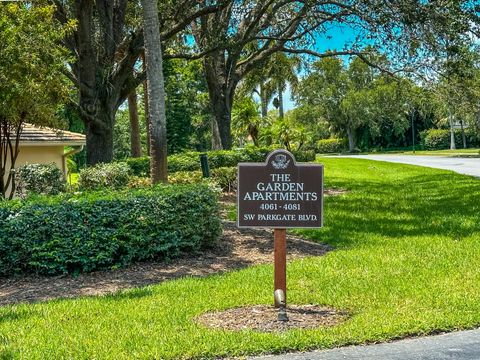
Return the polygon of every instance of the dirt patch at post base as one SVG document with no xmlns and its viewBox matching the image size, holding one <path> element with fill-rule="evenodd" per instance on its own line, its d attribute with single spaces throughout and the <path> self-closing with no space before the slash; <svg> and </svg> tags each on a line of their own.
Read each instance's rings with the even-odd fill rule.
<svg viewBox="0 0 480 360">
<path fill-rule="evenodd" d="M 262 305 L 253 306 L 230 309 L 223 311 L 206 313 L 198 317 L 196 321 L 204 326 L 217 329 L 237 331 L 246 330 L 252 330 L 262 332 L 278 332 L 296 329 L 312 329 L 320 327 L 328 327 L 337 325 L 348 318 L 348 313 L 343 311 L 339 311 L 332 308 L 315 305 L 288 305 L 287 312 L 290 321 L 278 321 L 278 310 L 272 306 Z"/>
</svg>

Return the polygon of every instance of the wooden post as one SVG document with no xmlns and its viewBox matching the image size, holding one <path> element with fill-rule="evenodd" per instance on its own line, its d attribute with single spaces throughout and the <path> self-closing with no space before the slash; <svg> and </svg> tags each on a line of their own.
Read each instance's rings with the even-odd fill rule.
<svg viewBox="0 0 480 360">
<path fill-rule="evenodd" d="M 274 291 L 279 289 L 283 290 L 285 297 L 285 304 L 286 302 L 286 239 L 286 229 L 274 229 Z M 275 307 L 277 308 L 281 306 L 275 300 Z"/>
</svg>

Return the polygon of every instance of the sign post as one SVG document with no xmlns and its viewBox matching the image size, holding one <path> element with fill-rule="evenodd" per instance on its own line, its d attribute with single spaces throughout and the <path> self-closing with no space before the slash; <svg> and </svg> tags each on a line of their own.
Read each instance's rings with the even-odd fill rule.
<svg viewBox="0 0 480 360">
<path fill-rule="evenodd" d="M 286 307 L 286 247 L 286 229 L 274 229 L 274 290 L 279 289 L 283 291 L 284 297 L 284 302 Z M 281 306 L 279 299 L 275 298 L 274 300 L 276 309 Z"/>
<path fill-rule="evenodd" d="M 237 227 L 242 228 L 274 228 L 274 277 L 275 307 L 286 307 L 286 228 L 318 228 L 323 226 L 323 165 L 317 164 L 297 164 L 292 154 L 285 150 L 275 150 L 267 156 L 265 163 L 238 163 L 237 216 Z"/>
</svg>

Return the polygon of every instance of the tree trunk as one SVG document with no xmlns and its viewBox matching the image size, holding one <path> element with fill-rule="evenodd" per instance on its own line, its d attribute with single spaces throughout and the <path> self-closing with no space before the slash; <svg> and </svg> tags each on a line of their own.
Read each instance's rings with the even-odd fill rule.
<svg viewBox="0 0 480 360">
<path fill-rule="evenodd" d="M 233 100 L 230 94 L 224 90 L 218 87 L 213 90 L 209 90 L 210 96 L 210 103 L 213 113 L 216 126 L 213 127 L 213 139 L 212 143 L 215 144 L 217 135 L 219 137 L 221 145 L 221 149 L 228 150 L 232 148 L 231 121 L 231 112 Z M 218 129 L 218 135 L 215 133 Z"/>
<path fill-rule="evenodd" d="M 263 85 L 260 85 L 260 91 L 261 109 L 261 116 L 262 118 L 266 118 L 268 114 L 268 101 L 267 97 L 265 93 L 265 90 Z"/>
<path fill-rule="evenodd" d="M 218 53 L 206 57 L 204 61 L 204 67 L 207 85 L 208 85 L 210 105 L 216 122 L 218 127 L 219 136 L 221 141 L 222 149 L 228 150 L 232 148 L 231 121 L 231 113 L 234 94 L 238 81 L 233 76 L 227 72 L 223 53 Z"/>
<path fill-rule="evenodd" d="M 162 54 L 158 13 L 158 8 L 156 0 L 142 0 L 145 47 L 145 54 L 147 69 L 148 92 L 151 145 L 151 173 L 152 183 L 167 182 L 168 178 L 167 171 L 167 148 L 166 125 L 165 102 L 165 95 L 163 71 Z"/>
<path fill-rule="evenodd" d="M 455 150 L 456 149 L 455 138 L 454 127 L 453 118 L 450 114 L 449 116 L 450 132 L 450 148 L 451 150 Z"/>
<path fill-rule="evenodd" d="M 460 119 L 461 130 L 461 134 L 462 138 L 463 148 L 466 149 L 467 147 L 466 135 L 465 133 L 463 119 Z"/>
<path fill-rule="evenodd" d="M 86 154 L 87 156 L 86 161 L 87 165 L 94 165 L 98 163 L 110 163 L 113 159 L 113 135 L 114 111 L 109 111 L 105 110 L 99 112 L 97 116 L 98 121 L 92 121 L 86 122 L 86 144 L 87 150 Z"/>
<path fill-rule="evenodd" d="M 477 137 L 480 141 L 480 110 L 477 110 L 476 117 L 477 136 Z"/>
<path fill-rule="evenodd" d="M 349 127 L 347 127 L 347 133 L 349 145 L 349 152 L 354 152 L 355 150 L 355 139 L 353 130 Z"/>
<path fill-rule="evenodd" d="M 219 131 L 217 122 L 215 118 L 213 116 L 211 120 L 212 130 L 212 150 L 222 150 L 222 144 Z"/>
<path fill-rule="evenodd" d="M 258 138 L 259 130 L 257 126 L 252 124 L 251 123 L 248 127 L 248 133 L 252 140 L 255 146 L 259 146 Z"/>
<path fill-rule="evenodd" d="M 230 101 L 224 97 L 220 95 L 220 99 L 213 105 L 215 109 L 215 120 L 217 124 L 222 147 L 222 149 L 229 150 L 232 148 L 232 144 L 233 142 L 231 132 L 231 111 L 232 105 Z"/>
<path fill-rule="evenodd" d="M 137 101 L 137 94 L 135 89 L 128 96 L 128 102 L 130 122 L 130 129 L 131 151 L 131 157 L 138 157 L 142 156 L 141 142 L 140 137 L 140 131 L 138 114 Z"/>
<path fill-rule="evenodd" d="M 283 92 L 280 86 L 278 87 L 278 91 L 279 109 L 279 118 L 282 119 L 284 118 L 284 105 L 283 96 Z"/>
<path fill-rule="evenodd" d="M 146 148 L 147 152 L 147 155 L 150 156 L 150 145 L 151 141 L 150 136 L 149 110 L 148 91 L 147 79 L 143 83 L 144 110 L 146 130 L 147 144 Z M 142 68 L 145 73 L 146 71 L 146 67 L 145 54 L 146 53 L 142 52 Z"/>
</svg>

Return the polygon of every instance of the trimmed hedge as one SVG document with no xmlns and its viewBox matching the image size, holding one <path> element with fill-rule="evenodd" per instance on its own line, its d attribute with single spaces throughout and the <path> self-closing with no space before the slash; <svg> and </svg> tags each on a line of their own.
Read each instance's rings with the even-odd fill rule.
<svg viewBox="0 0 480 360">
<path fill-rule="evenodd" d="M 222 167 L 236 167 L 239 162 L 260 162 L 264 161 L 266 157 L 273 149 L 266 147 L 253 148 L 253 146 L 248 148 L 233 150 L 219 150 L 206 152 L 208 156 L 210 170 Z M 169 173 L 173 173 L 181 171 L 197 171 L 201 170 L 199 156 L 205 152 L 184 152 L 184 153 L 172 155 L 168 157 L 168 169 Z M 150 157 L 142 157 L 140 158 L 129 158 L 125 160 L 130 168 L 133 175 L 143 177 L 149 176 L 150 172 Z M 294 151 L 293 153 L 297 162 L 309 162 L 315 160 L 315 151 Z"/>
<path fill-rule="evenodd" d="M 450 148 L 450 130 L 446 129 L 431 129 L 421 132 L 420 134 L 423 147 L 427 150 L 441 150 Z M 480 146 L 480 140 L 474 130 L 468 127 L 465 131 L 466 138 L 468 147 L 476 147 Z M 457 148 L 462 148 L 462 141 L 461 129 L 455 129 L 455 142 Z"/>
<path fill-rule="evenodd" d="M 322 139 L 317 142 L 317 152 L 320 153 L 339 153 L 343 152 L 347 150 L 347 145 L 345 139 L 333 138 L 329 138 L 331 139 Z"/>
<path fill-rule="evenodd" d="M 0 275 L 6 276 L 18 273 L 59 274 L 86 272 L 101 268 L 122 266 L 138 261 L 156 258 L 170 258 L 176 256 L 182 251 L 195 251 L 214 243 L 221 232 L 220 219 L 218 213 L 218 191 L 204 183 L 197 185 L 171 185 L 109 193 L 86 193 L 79 195 L 63 195 L 55 197 L 37 197 L 23 202 L 17 201 L 0 203 Z"/>
</svg>

